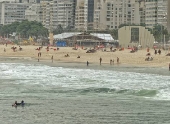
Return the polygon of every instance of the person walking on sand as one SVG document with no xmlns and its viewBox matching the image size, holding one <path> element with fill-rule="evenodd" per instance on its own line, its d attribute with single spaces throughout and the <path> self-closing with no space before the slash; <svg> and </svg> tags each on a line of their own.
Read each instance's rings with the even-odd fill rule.
<svg viewBox="0 0 170 124">
<path fill-rule="evenodd" d="M 100 66 L 102 61 L 102 60 L 101 56 L 99 60 L 100 60 Z"/>
<path fill-rule="evenodd" d="M 117 56 L 117 64 L 119 64 L 119 58 Z"/>
<path fill-rule="evenodd" d="M 170 62 L 169 64 L 169 72 L 170 70 Z"/>
<path fill-rule="evenodd" d="M 51 58 L 53 64 L 53 55 Z"/>
</svg>

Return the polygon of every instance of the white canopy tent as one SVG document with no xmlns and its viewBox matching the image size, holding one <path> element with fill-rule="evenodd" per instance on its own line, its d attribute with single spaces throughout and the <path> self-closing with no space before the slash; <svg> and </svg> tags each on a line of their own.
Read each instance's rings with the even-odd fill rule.
<svg viewBox="0 0 170 124">
<path fill-rule="evenodd" d="M 109 34 L 95 33 L 91 33 L 88 35 L 91 35 L 99 38 L 106 42 L 113 42 L 114 41 L 113 37 Z M 70 33 L 65 33 L 54 35 L 54 39 L 56 40 L 59 39 L 64 39 L 74 36 L 79 35 L 84 33 L 78 32 L 70 32 L 72 33 L 68 32 Z"/>
</svg>

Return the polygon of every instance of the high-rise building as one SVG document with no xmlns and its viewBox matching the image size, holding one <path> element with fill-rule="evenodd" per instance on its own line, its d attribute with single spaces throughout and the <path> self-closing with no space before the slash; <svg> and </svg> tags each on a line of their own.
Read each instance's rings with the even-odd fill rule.
<svg viewBox="0 0 170 124">
<path fill-rule="evenodd" d="M 53 0 L 53 15 L 52 19 L 54 28 L 58 26 L 59 25 L 60 25 L 64 28 L 74 28 L 75 20 L 75 8 L 76 0 Z"/>
<path fill-rule="evenodd" d="M 167 15 L 167 27 L 169 34 L 170 32 L 170 0 L 168 0 Z"/>
<path fill-rule="evenodd" d="M 78 0 L 76 5 L 76 9 L 75 22 L 75 28 L 79 30 L 83 30 L 86 31 L 87 29 L 88 21 L 88 0 Z M 91 18 L 89 20 L 91 20 L 92 16 Z"/>
<path fill-rule="evenodd" d="M 92 28 L 93 27 L 94 19 L 94 13 L 96 8 L 96 4 L 98 0 L 77 0 L 76 8 L 75 23 L 75 28 L 79 30 L 87 31 L 88 27 Z"/>
<path fill-rule="evenodd" d="M 5 2 L 1 2 L 0 5 L 0 23 L 4 25 L 14 23 L 12 22 L 19 21 L 19 22 L 25 19 L 25 11 L 30 5 L 30 3 L 19 3 Z"/>
<path fill-rule="evenodd" d="M 16 3 L 40 3 L 41 0 L 15 0 Z"/>
<path fill-rule="evenodd" d="M 136 2 L 136 0 L 98 0 L 97 5 L 97 9 L 95 10 L 94 21 L 95 22 L 99 24 L 96 28 L 98 28 L 100 30 L 102 28 L 113 29 L 117 29 L 122 24 L 130 25 L 133 24 L 140 24 L 140 19 L 139 6 L 139 2 Z"/>
<path fill-rule="evenodd" d="M 166 26 L 167 20 L 166 16 L 167 14 L 167 0 L 146 0 L 145 3 L 145 23 L 147 27 L 152 28 L 153 28 L 154 25 L 160 24 Z"/>
<path fill-rule="evenodd" d="M 27 19 L 29 21 L 36 21 L 41 22 L 40 18 L 40 14 L 42 11 L 40 9 L 40 4 L 31 4 L 33 5 L 29 6 L 30 7 L 26 9 L 25 12 L 25 19 Z"/>
</svg>

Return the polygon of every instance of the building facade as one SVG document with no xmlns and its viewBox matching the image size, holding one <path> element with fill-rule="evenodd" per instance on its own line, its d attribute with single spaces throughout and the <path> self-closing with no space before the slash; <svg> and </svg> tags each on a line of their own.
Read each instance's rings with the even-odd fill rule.
<svg viewBox="0 0 170 124">
<path fill-rule="evenodd" d="M 139 6 L 139 2 L 137 2 L 134 0 L 98 0 L 97 5 L 97 9 L 95 10 L 94 21 L 95 22 L 101 24 L 99 25 L 103 25 L 103 28 L 112 29 L 118 29 L 121 24 L 130 24 L 128 25 L 135 24 L 140 24 L 140 19 Z M 101 28 L 100 26 L 99 28 Z"/>
<path fill-rule="evenodd" d="M 123 27 L 118 30 L 119 40 L 119 45 L 123 46 L 121 47 L 126 47 L 131 46 L 129 47 L 137 46 L 141 45 L 143 49 L 144 48 L 148 47 L 152 48 L 155 40 L 153 34 L 144 27 L 142 26 L 125 26 Z"/>
<path fill-rule="evenodd" d="M 0 5 L 0 14 L 1 24 L 4 25 L 10 24 L 16 21 L 19 21 L 20 22 L 25 19 L 25 11 L 28 7 L 29 9 L 30 3 L 19 3 L 5 2 L 1 2 Z"/>
<path fill-rule="evenodd" d="M 53 12 L 53 18 L 52 16 L 53 27 L 55 28 L 59 25 L 60 25 L 64 28 L 74 28 L 75 20 L 75 10 L 76 0 L 53 0 L 53 7 L 52 5 L 53 9 L 52 8 Z"/>
<path fill-rule="evenodd" d="M 170 0 L 168 0 L 168 4 L 167 13 L 167 27 L 169 34 L 170 32 Z"/>
<path fill-rule="evenodd" d="M 76 11 L 75 20 L 75 29 L 80 30 L 87 31 L 88 21 L 88 0 L 78 0 L 76 5 L 76 9 L 75 13 Z"/>
<path fill-rule="evenodd" d="M 145 3 L 145 21 L 146 27 L 153 28 L 155 25 L 160 24 L 166 26 L 167 24 L 167 6 L 168 8 L 167 4 L 167 0 L 146 0 Z"/>
<path fill-rule="evenodd" d="M 50 0 L 52 1 L 46 0 L 13 0 L 6 2 L 0 2 L 0 20 L 1 24 L 10 24 L 15 21 L 21 21 L 27 19 L 30 21 L 37 21 L 42 22 L 43 25 L 51 31 L 58 27 L 59 24 L 64 28 L 73 28 L 86 31 L 91 29 L 95 30 L 118 29 L 122 25 L 138 25 L 145 24 L 149 29 L 158 24 L 164 25 L 166 27 L 168 24 L 168 29 L 170 32 L 170 7 L 168 9 L 168 5 L 170 6 L 170 0 Z"/>
<path fill-rule="evenodd" d="M 40 4 L 31 4 L 33 5 L 29 6 L 30 7 L 26 9 L 25 12 L 25 19 L 27 19 L 29 21 L 36 21 L 40 22 L 41 20 L 40 19 L 40 15 L 41 11 L 40 8 Z"/>
</svg>

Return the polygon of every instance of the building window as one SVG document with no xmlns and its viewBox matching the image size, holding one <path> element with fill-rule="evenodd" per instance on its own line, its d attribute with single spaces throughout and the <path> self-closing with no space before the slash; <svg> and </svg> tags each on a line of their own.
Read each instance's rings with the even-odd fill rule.
<svg viewBox="0 0 170 124">
<path fill-rule="evenodd" d="M 139 28 L 131 28 L 131 43 L 139 43 Z"/>
</svg>

